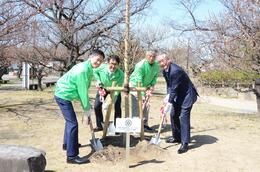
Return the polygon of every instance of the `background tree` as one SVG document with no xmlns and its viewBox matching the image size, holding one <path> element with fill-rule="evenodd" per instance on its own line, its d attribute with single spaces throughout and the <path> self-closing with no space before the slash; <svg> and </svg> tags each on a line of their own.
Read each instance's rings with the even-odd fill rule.
<svg viewBox="0 0 260 172">
<path fill-rule="evenodd" d="M 206 58 L 200 63 L 204 65 L 208 62 L 217 68 L 227 69 L 227 67 L 239 70 L 250 71 L 260 73 L 260 56 L 259 58 L 260 49 L 259 43 L 260 43 L 260 15 L 259 9 L 260 5 L 260 1 L 236 0 L 218 0 L 225 8 L 223 12 L 219 17 L 212 15 L 208 21 L 201 21 L 196 18 L 194 11 L 198 5 L 203 2 L 196 0 L 178 0 L 179 5 L 185 9 L 189 15 L 191 20 L 189 24 L 184 24 L 178 25 L 176 21 L 171 21 L 171 26 L 176 30 L 181 31 L 181 33 L 186 33 L 188 32 L 194 36 L 202 47 L 197 47 L 204 50 L 200 53 L 207 53 Z"/>
<path fill-rule="evenodd" d="M 4 73 L 7 72 L 7 68 L 10 64 L 12 60 L 11 49 L 15 46 L 19 45 L 20 43 L 24 41 L 24 38 L 23 33 L 26 29 L 28 20 L 33 14 L 29 11 L 25 9 L 17 3 L 13 1 L 7 0 L 2 0 L 0 3 L 0 80 L 1 80 Z"/>
<path fill-rule="evenodd" d="M 115 1 L 102 0 L 98 1 L 92 0 L 54 0 L 56 1 L 48 0 L 20 0 L 21 3 L 32 9 L 40 15 L 37 18 L 41 29 L 42 37 L 42 47 L 55 55 L 56 52 L 65 51 L 62 56 L 55 56 L 55 60 L 60 61 L 62 66 L 55 70 L 59 70 L 64 72 L 70 69 L 80 57 L 86 55 L 91 50 L 97 48 L 102 48 L 103 42 L 113 37 L 113 29 L 117 26 L 124 22 L 124 13 L 125 9 L 124 5 L 124 1 L 119 0 Z M 131 8 L 130 15 L 140 14 L 145 9 L 150 6 L 153 0 L 133 0 L 131 3 Z"/>
</svg>

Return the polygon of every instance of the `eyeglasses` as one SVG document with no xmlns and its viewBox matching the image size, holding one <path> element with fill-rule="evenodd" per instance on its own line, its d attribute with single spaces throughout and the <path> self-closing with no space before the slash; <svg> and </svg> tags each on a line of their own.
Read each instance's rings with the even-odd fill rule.
<svg viewBox="0 0 260 172">
<path fill-rule="evenodd" d="M 115 66 L 119 64 L 110 62 L 109 64 L 111 65 L 115 65 Z"/>
</svg>

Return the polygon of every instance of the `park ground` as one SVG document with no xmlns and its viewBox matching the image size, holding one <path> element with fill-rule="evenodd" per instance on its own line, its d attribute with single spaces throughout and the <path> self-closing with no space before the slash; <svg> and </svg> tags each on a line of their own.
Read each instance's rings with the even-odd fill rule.
<svg viewBox="0 0 260 172">
<path fill-rule="evenodd" d="M 228 172 L 257 172 L 260 168 L 260 115 L 254 112 L 238 112 L 234 104 L 230 107 L 225 106 L 208 104 L 207 97 L 200 97 L 193 107 L 191 118 L 191 141 L 188 152 L 182 155 L 177 154 L 179 144 L 168 144 L 164 142 L 171 134 L 169 119 L 167 125 L 163 130 L 161 136 L 162 142 L 160 147 L 148 145 L 147 141 L 139 142 L 138 136 L 133 136 L 131 140 L 131 144 L 129 168 L 127 169 L 124 161 L 125 157 L 124 147 L 121 136 L 109 137 L 104 142 L 106 149 L 100 154 L 91 152 L 90 141 L 91 137 L 89 128 L 81 124 L 81 117 L 83 113 L 78 102 L 74 103 L 79 123 L 79 142 L 84 146 L 80 148 L 80 155 L 90 157 L 91 164 L 77 165 L 67 164 L 65 160 L 66 156 L 66 152 L 62 150 L 62 144 L 64 124 L 64 120 L 59 109 L 53 98 L 53 88 L 49 88 L 44 91 L 5 90 L 1 88 L 0 93 L 0 143 L 3 144 L 30 146 L 41 149 L 45 151 L 47 160 L 46 171 L 53 172 L 64 172 L 69 171 L 78 172 L 85 171 L 92 172 L 114 171 L 112 172 L 131 171 L 135 172 L 148 171 L 160 171 L 164 172 L 183 171 Z M 163 94 L 156 94 L 152 97 L 151 102 L 149 125 L 157 130 L 160 119 L 159 110 Z M 90 93 L 92 104 L 94 100 L 95 90 L 92 86 Z M 156 133 L 145 133 L 146 139 L 148 140 Z M 97 137 L 101 138 L 102 132 L 96 132 Z M 224 100 L 222 104 L 228 104 Z M 95 121 L 94 113 L 92 117 Z"/>
</svg>

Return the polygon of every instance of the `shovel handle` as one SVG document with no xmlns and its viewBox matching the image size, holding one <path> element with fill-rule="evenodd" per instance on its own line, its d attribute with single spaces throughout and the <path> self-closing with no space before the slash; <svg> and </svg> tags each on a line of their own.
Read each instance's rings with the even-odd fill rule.
<svg viewBox="0 0 260 172">
<path fill-rule="evenodd" d="M 89 120 L 90 130 L 93 131 L 93 126 L 92 121 L 90 115 L 88 118 Z"/>
<path fill-rule="evenodd" d="M 90 129 L 92 136 L 93 139 L 95 139 L 94 131 L 93 126 L 93 124 L 90 116 L 88 117 L 89 119 L 89 123 Z"/>
<path fill-rule="evenodd" d="M 161 130 L 164 119 L 166 114 L 163 114 L 159 127 L 158 132 L 157 134 L 160 135 Z"/>
<path fill-rule="evenodd" d="M 145 107 L 149 100 L 150 96 L 146 96 L 145 99 L 145 100 L 142 106 L 142 110 L 144 110 Z"/>
</svg>

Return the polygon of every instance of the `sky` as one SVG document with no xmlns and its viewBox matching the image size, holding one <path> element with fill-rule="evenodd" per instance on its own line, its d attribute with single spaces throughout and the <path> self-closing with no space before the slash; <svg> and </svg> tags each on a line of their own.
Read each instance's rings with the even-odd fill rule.
<svg viewBox="0 0 260 172">
<path fill-rule="evenodd" d="M 187 44 L 188 39 L 186 38 L 192 36 L 192 33 L 187 32 L 185 35 L 180 36 L 180 32 L 178 32 L 172 29 L 171 28 L 169 23 L 173 20 L 179 25 L 191 22 L 191 18 L 184 9 L 180 9 L 180 5 L 175 4 L 176 0 L 154 0 L 152 6 L 145 11 L 145 15 L 140 18 L 136 20 L 132 20 L 134 24 L 134 28 L 138 30 L 144 30 L 147 28 L 157 28 L 161 29 L 165 32 L 167 32 L 168 37 L 158 44 L 163 47 L 173 46 L 174 44 L 182 42 L 183 44 Z M 214 14 L 217 16 L 224 10 L 224 8 L 221 3 L 217 0 L 202 0 L 200 5 L 195 9 L 194 13 L 196 18 L 200 21 L 204 21 Z"/>
<path fill-rule="evenodd" d="M 147 16 L 145 17 L 144 18 L 146 24 L 157 25 L 168 23 L 166 22 L 173 19 L 179 22 L 184 22 L 188 21 L 189 17 L 179 6 L 177 6 L 174 0 L 155 0 L 153 3 L 151 8 L 149 8 Z M 203 19 L 207 19 L 209 16 L 209 14 L 216 14 L 216 15 L 224 9 L 221 3 L 216 0 L 203 0 L 200 6 L 195 10 L 195 14 L 197 18 L 201 20 Z"/>
</svg>

